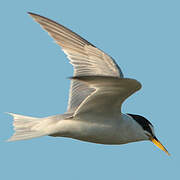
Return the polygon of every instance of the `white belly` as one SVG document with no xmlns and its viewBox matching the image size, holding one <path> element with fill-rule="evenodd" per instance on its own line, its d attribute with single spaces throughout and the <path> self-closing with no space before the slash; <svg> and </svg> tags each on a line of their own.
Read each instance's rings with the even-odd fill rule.
<svg viewBox="0 0 180 180">
<path fill-rule="evenodd" d="M 52 135 L 52 136 L 56 136 L 67 137 L 90 142 L 102 144 L 123 144 L 140 140 L 142 140 L 143 139 L 138 139 L 134 133 L 132 128 L 131 123 L 129 124 L 125 121 L 118 120 L 118 119 L 114 120 L 110 119 L 104 120 L 100 119 L 92 121 L 84 120 L 77 120 L 69 119 L 71 120 L 66 120 L 60 121 L 56 127 L 58 128 L 58 132 Z"/>
</svg>

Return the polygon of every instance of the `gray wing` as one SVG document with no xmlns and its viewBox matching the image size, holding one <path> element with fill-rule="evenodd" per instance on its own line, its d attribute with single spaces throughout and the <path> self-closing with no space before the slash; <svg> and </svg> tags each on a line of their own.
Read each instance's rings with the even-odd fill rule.
<svg viewBox="0 0 180 180">
<path fill-rule="evenodd" d="M 62 49 L 67 55 L 67 56 L 74 68 L 74 76 L 90 76 L 94 75 L 101 76 L 108 76 L 119 77 L 123 78 L 122 72 L 118 66 L 112 58 L 108 55 L 75 33 L 63 26 L 49 19 L 33 13 L 29 13 L 35 21 L 39 23 L 50 35 L 54 39 L 56 43 L 60 45 Z M 80 81 L 75 80 L 71 82 L 67 112 L 74 112 L 87 96 L 88 96 L 95 90 Z"/>
<path fill-rule="evenodd" d="M 87 97 L 86 98 L 76 110 L 74 114 L 74 116 L 79 116 L 77 115 L 89 112 L 93 112 L 95 114 L 101 113 L 102 114 L 108 114 L 112 115 L 113 112 L 117 112 L 120 113 L 121 107 L 124 100 L 137 91 L 141 88 L 141 83 L 134 79 L 122 78 L 113 77 L 89 76 L 82 76 L 80 77 L 72 77 L 72 80 L 77 80 L 82 82 L 91 88 L 95 88 L 95 91 Z"/>
</svg>

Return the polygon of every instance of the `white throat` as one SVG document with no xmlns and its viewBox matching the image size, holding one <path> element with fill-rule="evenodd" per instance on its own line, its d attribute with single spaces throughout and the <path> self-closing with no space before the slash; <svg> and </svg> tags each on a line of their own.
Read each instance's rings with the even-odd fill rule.
<svg viewBox="0 0 180 180">
<path fill-rule="evenodd" d="M 126 114 L 122 114 L 121 117 L 122 118 L 119 125 L 119 135 L 121 138 L 123 143 L 124 142 L 132 142 L 137 141 L 148 140 L 148 137 L 144 132 L 143 128 L 130 116 Z"/>
</svg>

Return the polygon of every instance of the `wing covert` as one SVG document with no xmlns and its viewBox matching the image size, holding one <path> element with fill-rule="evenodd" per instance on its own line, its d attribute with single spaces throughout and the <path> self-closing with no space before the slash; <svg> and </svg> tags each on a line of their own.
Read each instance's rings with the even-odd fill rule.
<svg viewBox="0 0 180 180">
<path fill-rule="evenodd" d="M 74 116 L 78 116 L 80 114 L 88 112 L 93 112 L 94 114 L 99 113 L 104 114 L 110 112 L 112 115 L 112 112 L 121 112 L 121 108 L 122 104 L 124 101 L 126 99 L 141 88 L 141 83 L 134 79 L 124 78 L 113 77 L 95 76 L 81 76 L 79 77 L 72 77 L 73 80 L 77 80 L 81 81 L 86 84 L 91 88 L 95 88 L 95 91 L 86 98 L 76 110 L 74 114 Z"/>
</svg>

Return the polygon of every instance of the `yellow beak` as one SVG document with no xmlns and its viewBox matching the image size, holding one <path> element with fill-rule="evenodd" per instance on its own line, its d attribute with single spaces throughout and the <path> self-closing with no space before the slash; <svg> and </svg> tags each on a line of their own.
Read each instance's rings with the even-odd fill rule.
<svg viewBox="0 0 180 180">
<path fill-rule="evenodd" d="M 150 139 L 156 146 L 162 150 L 168 155 L 170 155 L 168 151 L 166 149 L 156 137 L 151 137 Z"/>
</svg>

